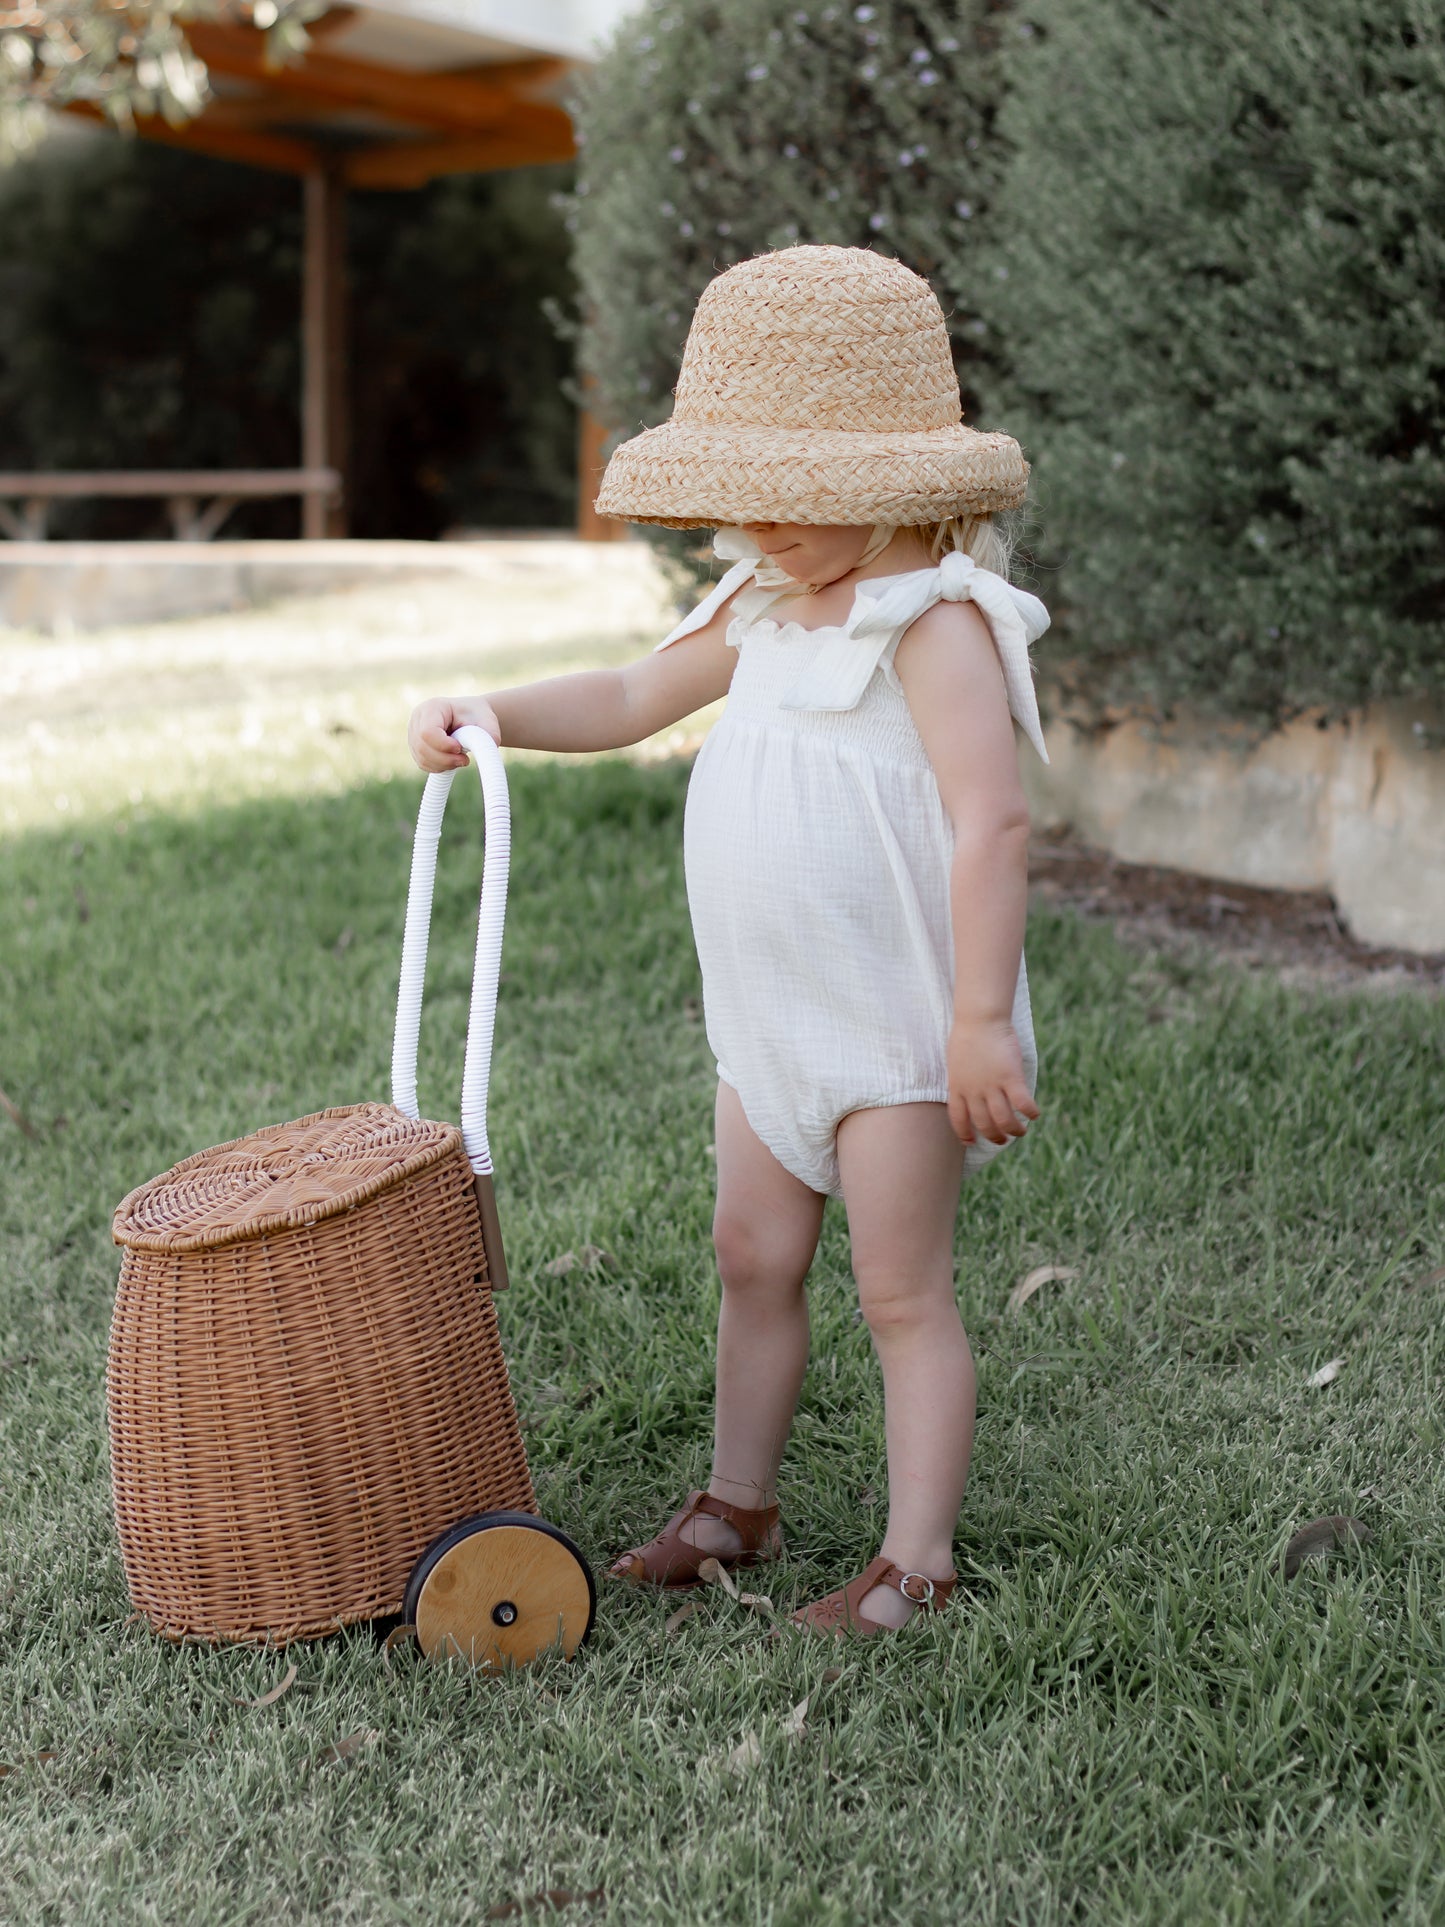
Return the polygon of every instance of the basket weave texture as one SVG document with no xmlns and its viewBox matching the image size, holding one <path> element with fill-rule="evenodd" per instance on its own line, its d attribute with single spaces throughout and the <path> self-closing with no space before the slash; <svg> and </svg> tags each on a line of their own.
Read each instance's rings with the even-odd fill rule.
<svg viewBox="0 0 1445 1927">
<path fill-rule="evenodd" d="M 320 1112 L 196 1154 L 131 1193 L 115 1212 L 113 1236 L 125 1248 L 111 1335 L 108 1389 L 114 1499 L 122 1557 L 134 1605 L 165 1637 L 279 1643 L 398 1611 L 411 1567 L 432 1537 L 476 1511 L 536 1508 L 497 1328 L 470 1169 L 459 1131 L 374 1103 Z"/>
<path fill-rule="evenodd" d="M 744 260 L 712 280 L 700 296 L 686 342 L 672 417 L 618 446 L 608 463 L 595 507 L 603 515 L 679 527 L 760 523 L 915 526 L 965 513 L 982 515 L 1017 506 L 1024 498 L 1029 469 L 1016 440 L 965 427 L 944 314 L 928 283 L 901 263 L 865 249 L 803 245 Z"/>
</svg>

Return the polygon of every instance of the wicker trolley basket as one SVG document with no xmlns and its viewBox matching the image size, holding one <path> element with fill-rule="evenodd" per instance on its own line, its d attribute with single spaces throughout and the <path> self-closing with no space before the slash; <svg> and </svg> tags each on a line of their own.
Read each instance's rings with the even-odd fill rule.
<svg viewBox="0 0 1445 1927">
<path fill-rule="evenodd" d="M 457 1653 L 484 1666 L 523 1661 L 556 1644 L 570 1655 L 590 1628 L 596 1599 L 589 1569 L 567 1537 L 538 1519 L 491 1295 L 507 1281 L 491 1179 L 486 1109 L 507 881 L 509 819 L 505 772 L 492 738 L 471 728 L 460 736 L 479 764 L 486 805 L 486 849 L 459 1129 L 418 1117 L 416 1055 L 437 849 L 451 774 L 429 778 L 418 822 L 407 911 L 393 1059 L 393 1101 L 325 1110 L 198 1153 L 130 1193 L 115 1212 L 113 1235 L 124 1250 L 110 1343 L 108 1397 L 115 1514 L 126 1577 L 136 1609 L 165 1638 L 281 1643 L 404 1612 L 428 1653 Z"/>
</svg>

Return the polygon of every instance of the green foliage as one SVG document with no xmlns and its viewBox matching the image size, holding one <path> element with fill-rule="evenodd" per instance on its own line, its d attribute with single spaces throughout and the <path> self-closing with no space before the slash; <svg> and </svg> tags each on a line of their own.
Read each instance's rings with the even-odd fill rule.
<svg viewBox="0 0 1445 1927">
<path fill-rule="evenodd" d="M 1440 687 L 1445 648 L 1445 22 L 1420 0 L 1230 0 L 1194 9 L 1130 0 L 1038 0 L 1008 62 L 1009 97 L 1001 121 L 1012 152 L 992 238 L 996 259 L 983 307 L 1009 358 L 990 399 L 1033 454 L 1039 511 L 1062 576 L 1067 635 L 1088 658 L 1093 694 L 1165 709 L 1181 699 L 1267 722 L 1316 702 L 1333 708 Z"/>
<path fill-rule="evenodd" d="M 47 130 L 47 110 L 82 101 L 118 125 L 132 126 L 136 115 L 161 115 L 176 123 L 200 113 L 209 90 L 206 67 L 194 55 L 181 28 L 184 19 L 244 19 L 265 30 L 268 58 L 278 62 L 297 55 L 307 46 L 306 22 L 327 10 L 326 0 L 141 0 L 23 0 L 0 13 L 0 164 L 38 147 Z"/>
<path fill-rule="evenodd" d="M 582 87 L 577 113 L 583 158 L 567 225 L 576 233 L 576 262 L 587 318 L 580 354 L 608 421 L 628 434 L 666 418 L 693 306 L 713 274 L 757 252 L 802 241 L 868 247 L 897 256 L 931 279 L 948 313 L 968 411 L 984 349 L 975 296 L 977 242 L 998 177 L 1000 150 L 994 131 L 1001 7 L 996 0 L 882 0 L 875 6 L 798 4 L 796 0 L 709 0 L 708 5 L 651 0 L 627 18 Z"/>
<path fill-rule="evenodd" d="M 0 468 L 294 467 L 299 451 L 300 191 L 292 179 L 153 146 L 100 138 L 72 147 L 54 146 L 0 178 Z M 575 486 L 575 410 L 564 391 L 571 358 L 540 312 L 572 291 L 559 215 L 550 199 L 571 177 L 560 169 L 446 179 L 414 194 L 351 196 L 349 242 L 353 532 L 430 537 L 459 522 L 508 526 L 569 522 Z M 158 534 L 166 527 L 160 503 L 81 503 L 55 510 L 52 531 L 68 536 Z M 296 524 L 294 503 L 245 506 L 226 523 L 227 534 L 291 534 Z"/>
<path fill-rule="evenodd" d="M 778 0 L 688 6 L 654 0 L 627 21 L 582 93 L 585 164 L 570 214 L 588 317 L 581 353 L 611 420 L 627 433 L 665 417 L 691 309 L 710 275 L 747 254 L 801 240 L 876 246 L 930 277 L 948 311 L 968 419 L 1018 435 L 1035 466 L 1035 505 L 1050 551 L 1045 586 L 1090 697 L 1165 712 L 1181 700 L 1267 723 L 1316 702 L 1333 708 L 1440 687 L 1445 604 L 1445 25 L 1421 0 L 1231 0 L 1203 9 L 1140 0 L 1040 0 L 1024 14 L 993 4 L 804 7 Z"/>
</svg>

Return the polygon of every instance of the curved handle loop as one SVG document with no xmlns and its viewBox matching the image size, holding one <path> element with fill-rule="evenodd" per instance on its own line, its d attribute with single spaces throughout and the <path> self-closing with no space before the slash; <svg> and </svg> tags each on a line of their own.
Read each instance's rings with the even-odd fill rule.
<svg viewBox="0 0 1445 1927">
<path fill-rule="evenodd" d="M 482 1176 L 493 1171 L 487 1132 L 487 1106 L 510 858 L 510 812 L 506 773 L 499 748 L 487 732 L 470 724 L 456 731 L 456 739 L 474 759 L 481 780 L 485 815 L 485 845 L 477 939 L 462 1080 L 461 1125 L 465 1148 L 474 1172 Z M 430 774 L 423 794 L 415 836 L 407 903 L 392 1062 L 393 1104 L 407 1116 L 418 1119 L 417 1060 L 421 1006 L 441 823 L 456 771 Z"/>
</svg>

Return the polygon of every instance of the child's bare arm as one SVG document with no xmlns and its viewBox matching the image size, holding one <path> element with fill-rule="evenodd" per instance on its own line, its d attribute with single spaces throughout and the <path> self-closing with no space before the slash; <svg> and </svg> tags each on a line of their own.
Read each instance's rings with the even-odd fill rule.
<svg viewBox="0 0 1445 1927">
<path fill-rule="evenodd" d="M 731 612 L 725 605 L 703 629 L 620 669 L 584 672 L 493 692 L 484 697 L 431 698 L 416 707 L 411 718 L 408 741 L 414 759 L 423 769 L 435 771 L 460 767 L 467 758 L 453 738 L 455 730 L 469 723 L 485 728 L 500 744 L 512 747 L 578 752 L 604 750 L 633 744 L 727 694 L 737 656 L 724 640 Z"/>
<path fill-rule="evenodd" d="M 985 619 L 971 604 L 941 603 L 910 626 L 897 651 L 896 667 L 955 832 L 951 893 L 955 953 L 954 1020 L 949 1046 L 950 1119 L 964 1143 L 980 1137 L 999 1144 L 1026 1129 L 1020 1118 L 1040 1115 L 1025 1083 L 1021 1050 L 1012 1026 L 1012 1010 L 1026 921 L 1028 812 L 1020 781 L 1013 728 L 1000 664 Z"/>
</svg>

